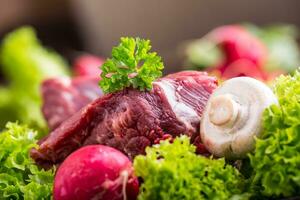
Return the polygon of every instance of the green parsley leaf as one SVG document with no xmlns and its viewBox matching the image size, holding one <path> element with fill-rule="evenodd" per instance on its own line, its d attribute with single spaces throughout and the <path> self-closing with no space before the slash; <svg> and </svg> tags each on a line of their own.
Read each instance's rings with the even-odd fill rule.
<svg viewBox="0 0 300 200">
<path fill-rule="evenodd" d="M 105 63 L 101 66 L 102 71 L 101 75 L 102 79 L 100 82 L 100 86 L 105 93 L 108 93 L 118 91 L 128 87 L 136 88 L 142 91 L 146 89 L 150 90 L 152 87 L 152 82 L 156 79 L 162 76 L 162 71 L 164 67 L 160 57 L 154 52 L 149 52 L 151 49 L 150 40 L 146 40 L 137 38 L 122 37 L 120 44 L 112 49 L 112 58 L 107 59 Z"/>
<path fill-rule="evenodd" d="M 173 200 L 217 199 L 227 199 L 232 198 L 239 199 L 246 198 L 247 194 L 242 195 L 243 181 L 241 176 L 237 169 L 231 166 L 226 164 L 224 159 L 216 159 L 208 158 L 195 154 L 195 146 L 190 144 L 190 139 L 186 136 L 182 136 L 175 139 L 173 143 L 166 141 L 162 141 L 159 145 L 155 145 L 146 149 L 146 155 L 139 155 L 134 160 L 134 167 L 136 175 L 142 178 L 143 182 L 140 188 L 139 200 L 150 200 L 155 199 L 168 200 L 172 199 Z"/>
</svg>

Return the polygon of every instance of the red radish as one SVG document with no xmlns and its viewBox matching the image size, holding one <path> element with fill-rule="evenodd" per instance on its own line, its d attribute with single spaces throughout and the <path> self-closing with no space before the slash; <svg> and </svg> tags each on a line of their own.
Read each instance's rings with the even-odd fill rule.
<svg viewBox="0 0 300 200">
<path fill-rule="evenodd" d="M 98 200 L 121 200 L 125 199 L 132 200 L 136 199 L 138 192 L 138 180 L 133 174 L 133 169 L 132 164 L 128 158 L 121 152 L 111 147 L 100 145 L 90 145 L 79 149 L 66 158 L 66 159 L 59 168 L 56 174 L 54 184 L 54 200 L 87 200 L 91 199 Z"/>
<path fill-rule="evenodd" d="M 224 57 L 221 66 L 214 66 L 213 71 L 217 71 L 223 79 L 229 79 L 234 77 L 243 76 L 247 76 L 262 80 L 267 80 L 267 76 L 263 69 L 263 67 L 267 58 L 267 50 L 263 43 L 257 38 L 244 28 L 238 25 L 227 25 L 215 29 L 207 35 L 207 38 L 212 41 L 221 48 L 225 56 Z"/>
<path fill-rule="evenodd" d="M 222 74 L 222 78 L 229 79 L 236 77 L 245 76 L 246 76 L 258 79 L 262 81 L 266 80 L 267 78 L 264 72 L 258 68 L 259 67 L 249 60 L 245 59 L 239 59 L 222 68 L 219 68 L 219 69 Z"/>
<path fill-rule="evenodd" d="M 101 70 L 100 69 L 101 65 L 103 64 L 105 60 L 102 58 L 93 55 L 89 55 L 87 54 L 85 55 L 79 56 L 75 61 L 73 65 L 75 76 L 95 76 L 100 77 Z"/>
<path fill-rule="evenodd" d="M 268 58 L 268 52 L 267 48 L 261 40 L 249 31 L 244 27 L 239 25 L 226 25 L 215 29 L 210 32 L 204 37 L 198 41 L 198 49 L 207 49 L 206 55 L 212 54 L 212 55 L 217 54 L 214 52 L 221 52 L 222 57 L 220 55 L 215 58 L 217 60 L 212 61 L 212 66 L 206 66 L 205 62 L 201 63 L 200 57 L 203 56 L 204 59 L 205 54 L 201 55 L 202 51 L 199 51 L 199 60 L 194 63 L 195 65 L 202 66 L 206 67 L 208 71 L 216 73 L 223 79 L 232 78 L 236 76 L 248 76 L 265 80 L 267 79 L 266 74 L 264 67 Z M 197 57 L 197 51 L 195 50 L 193 57 Z M 205 44 L 210 44 L 206 48 Z"/>
<path fill-rule="evenodd" d="M 247 59 L 252 62 L 260 68 L 261 68 L 265 61 L 267 56 L 267 50 L 264 44 L 257 38 L 244 28 L 238 25 L 226 25 L 228 26 L 223 26 L 213 30 L 208 36 L 211 40 L 217 43 L 223 50 L 225 55 L 225 59 L 224 64 L 229 64 L 239 59 Z"/>
</svg>

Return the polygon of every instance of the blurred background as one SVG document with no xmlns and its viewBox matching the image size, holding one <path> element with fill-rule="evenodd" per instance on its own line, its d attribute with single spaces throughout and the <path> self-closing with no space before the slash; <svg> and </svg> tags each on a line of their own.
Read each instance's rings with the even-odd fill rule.
<svg viewBox="0 0 300 200">
<path fill-rule="evenodd" d="M 174 71 L 184 64 L 182 58 L 178 52 L 178 47 L 184 41 L 195 38 L 199 38 L 207 33 L 216 27 L 226 24 L 232 24 L 244 22 L 249 22 L 258 25 L 264 25 L 280 23 L 292 24 L 299 27 L 300 25 L 300 17 L 299 12 L 300 4 L 300 0 L 253 0 L 249 1 L 233 0 L 222 1 L 218 0 L 153 0 L 149 1 L 143 0 L 128 0 L 124 1 L 110 0 L 90 0 L 86 1 L 80 0 L 0 0 L 0 36 L 2 38 L 7 33 L 22 25 L 32 25 L 37 31 L 39 39 L 47 46 L 53 48 L 70 61 L 76 57 L 77 53 L 83 51 L 92 53 L 104 57 L 109 56 L 112 46 L 118 44 L 120 36 L 138 36 L 147 38 L 151 40 L 153 48 L 158 51 L 163 58 L 167 68 L 166 72 Z"/>
</svg>

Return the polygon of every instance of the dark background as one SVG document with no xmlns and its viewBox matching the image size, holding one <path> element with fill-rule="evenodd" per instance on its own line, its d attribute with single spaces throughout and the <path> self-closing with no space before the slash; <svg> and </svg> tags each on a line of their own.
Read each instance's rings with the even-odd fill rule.
<svg viewBox="0 0 300 200">
<path fill-rule="evenodd" d="M 34 26 L 37 30 L 39 36 L 43 43 L 57 50 L 62 54 L 70 61 L 83 50 L 97 55 L 108 56 L 112 46 L 118 43 L 120 36 L 138 36 L 151 39 L 154 49 L 158 51 L 163 58 L 167 67 L 167 72 L 176 70 L 182 63 L 178 55 L 177 48 L 180 43 L 186 40 L 200 37 L 215 27 L 225 24 L 244 22 L 250 22 L 260 25 L 264 25 L 278 23 L 287 23 L 294 24 L 300 27 L 300 13 L 299 15 L 300 4 L 300 0 L 174 0 L 64 0 L 0 0 L 0 37 L 17 27 L 28 24 Z"/>
</svg>

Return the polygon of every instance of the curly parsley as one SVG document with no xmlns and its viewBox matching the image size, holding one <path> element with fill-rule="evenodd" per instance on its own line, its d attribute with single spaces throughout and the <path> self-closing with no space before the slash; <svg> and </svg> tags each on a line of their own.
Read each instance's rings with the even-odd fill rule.
<svg viewBox="0 0 300 200">
<path fill-rule="evenodd" d="M 112 49 L 112 57 L 106 60 L 106 62 L 101 66 L 102 71 L 101 75 L 102 79 L 100 82 L 100 86 L 105 93 L 108 93 L 118 91 L 128 87 L 136 88 L 142 91 L 146 89 L 150 90 L 152 87 L 152 82 L 156 79 L 162 76 L 162 71 L 164 67 L 160 56 L 159 56 L 154 52 L 149 52 L 151 49 L 150 40 L 146 40 L 138 38 L 122 37 L 120 44 Z"/>
</svg>

